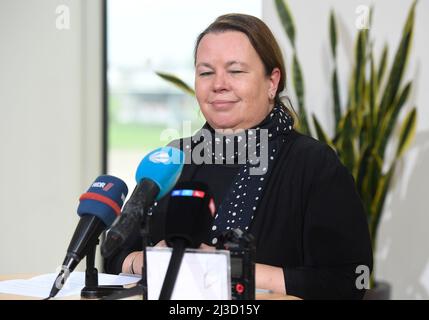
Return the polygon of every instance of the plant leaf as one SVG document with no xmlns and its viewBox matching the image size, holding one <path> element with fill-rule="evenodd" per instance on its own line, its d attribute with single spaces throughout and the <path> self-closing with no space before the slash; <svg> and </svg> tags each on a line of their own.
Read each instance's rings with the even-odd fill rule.
<svg viewBox="0 0 429 320">
<path fill-rule="evenodd" d="M 412 83 L 410 80 L 402 90 L 399 96 L 392 109 L 390 109 L 383 119 L 383 123 L 380 129 L 380 133 L 377 138 L 378 142 L 377 147 L 379 155 L 383 158 L 387 144 L 390 138 L 394 128 L 397 122 L 398 117 L 402 108 L 407 100 L 412 87 Z"/>
<path fill-rule="evenodd" d="M 363 89 L 365 77 L 365 51 L 366 45 L 365 34 L 365 30 L 359 31 L 355 52 L 356 63 L 354 73 L 354 100 L 355 104 L 354 104 L 357 108 L 361 108 L 361 103 L 364 97 L 362 94 L 364 93 L 364 89 Z"/>
<path fill-rule="evenodd" d="M 335 14 L 333 10 L 331 10 L 330 17 L 330 23 L 329 27 L 330 31 L 330 39 L 332 56 L 333 56 L 335 60 L 336 57 L 336 52 L 337 40 L 336 23 L 335 18 Z"/>
<path fill-rule="evenodd" d="M 375 241 L 382 211 L 385 203 L 386 196 L 389 190 L 391 180 L 394 172 L 395 164 L 392 165 L 387 174 L 382 176 L 378 181 L 377 190 L 372 203 L 371 210 L 371 217 L 370 222 L 371 220 L 370 226 L 371 238 Z"/>
<path fill-rule="evenodd" d="M 312 114 L 313 121 L 315 125 L 316 133 L 319 141 L 323 142 L 335 149 L 335 148 L 332 142 L 326 133 L 323 129 L 315 114 Z"/>
<path fill-rule="evenodd" d="M 375 196 L 380 179 L 382 167 L 382 163 L 378 157 L 372 146 L 368 146 L 368 148 L 364 152 L 364 154 L 360 161 L 358 175 L 356 181 L 360 181 L 356 185 L 365 207 L 368 216 L 368 220 L 371 221 L 371 217 L 372 211 L 371 206 Z"/>
<path fill-rule="evenodd" d="M 373 56 L 371 51 L 370 60 L 370 70 L 369 91 L 369 95 L 368 99 L 369 107 L 369 112 L 367 128 L 368 132 L 367 139 L 368 137 L 368 143 L 373 144 L 375 139 L 375 128 L 376 106 L 376 99 L 378 88 L 378 83 L 376 77 L 374 61 Z"/>
<path fill-rule="evenodd" d="M 339 87 L 336 66 L 333 71 L 332 78 L 332 90 L 334 106 L 335 127 L 335 132 L 338 132 L 338 129 L 339 123 L 341 119 L 341 111 L 340 100 Z"/>
<path fill-rule="evenodd" d="M 337 147 L 336 149 L 343 163 L 356 178 L 355 157 L 355 151 L 354 147 L 355 133 L 354 114 L 353 109 L 349 109 L 342 120 L 340 126 L 341 134 L 338 140 Z"/>
<path fill-rule="evenodd" d="M 290 41 L 293 48 L 295 49 L 295 28 L 293 19 L 289 8 L 286 1 L 280 0 L 275 0 L 278 15 L 280 19 L 282 25 Z"/>
<path fill-rule="evenodd" d="M 412 38 L 413 34 L 414 18 L 416 1 L 414 1 L 409 12 L 406 23 L 403 30 L 402 35 L 401 41 L 397 50 L 395 56 L 393 63 L 382 99 L 380 104 L 379 115 L 379 119 L 384 116 L 388 109 L 390 108 L 394 101 L 400 85 L 405 68 L 409 55 L 410 49 L 410 45 Z"/>
<path fill-rule="evenodd" d="M 368 173 L 368 169 L 370 158 L 372 154 L 372 147 L 371 145 L 367 145 L 367 146 L 363 148 L 363 152 L 362 152 L 357 165 L 358 168 L 356 178 L 356 187 L 361 195 L 367 195 L 367 194 L 363 189 L 363 182 L 365 178 L 365 177 Z"/>
<path fill-rule="evenodd" d="M 380 61 L 380 63 L 377 75 L 377 81 L 380 85 L 381 83 L 383 78 L 387 63 L 388 51 L 388 46 L 389 45 L 385 44 L 383 49 Z"/>
<path fill-rule="evenodd" d="M 371 6 L 369 10 L 369 17 L 368 30 L 371 30 L 372 29 L 373 15 L 373 10 L 374 12 L 373 8 L 374 9 L 372 5 Z"/>
<path fill-rule="evenodd" d="M 416 128 L 416 114 L 417 112 L 415 106 L 408 114 L 405 119 L 403 123 L 401 131 L 397 150 L 396 155 L 397 158 L 400 158 L 408 148 L 410 145 L 414 137 Z"/>
<path fill-rule="evenodd" d="M 363 182 L 362 191 L 365 195 L 367 208 L 370 208 L 373 199 L 376 193 L 379 180 L 382 174 L 383 163 L 373 148 L 371 148 L 369 157 L 368 162 L 367 171 L 363 178 Z"/>
<path fill-rule="evenodd" d="M 331 51 L 333 56 L 334 66 L 332 77 L 332 93 L 334 105 L 334 113 L 335 129 L 335 133 L 337 133 L 339 124 L 341 118 L 341 114 L 340 97 L 338 80 L 336 56 L 337 38 L 336 23 L 335 18 L 335 14 L 333 10 L 331 10 L 329 23 L 330 35 Z"/>
<path fill-rule="evenodd" d="M 163 79 L 173 84 L 180 89 L 186 93 L 195 96 L 195 91 L 188 85 L 183 81 L 177 77 L 171 74 L 160 72 L 156 72 L 157 75 Z"/>
<path fill-rule="evenodd" d="M 304 91 L 304 86 L 301 68 L 296 53 L 293 56 L 293 65 L 292 69 L 293 77 L 293 82 L 298 102 L 299 118 L 299 126 L 301 131 L 306 134 L 310 134 L 309 128 L 308 121 L 305 108 Z"/>
</svg>

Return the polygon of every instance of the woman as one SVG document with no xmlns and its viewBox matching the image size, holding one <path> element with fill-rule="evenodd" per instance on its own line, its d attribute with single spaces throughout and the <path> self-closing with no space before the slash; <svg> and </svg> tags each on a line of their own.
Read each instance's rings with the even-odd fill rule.
<svg viewBox="0 0 429 320">
<path fill-rule="evenodd" d="M 362 298 L 365 290 L 359 290 L 356 285 L 356 269 L 359 265 L 372 266 L 372 254 L 366 217 L 351 175 L 341 163 L 331 148 L 309 137 L 300 134 L 293 129 L 293 117 L 280 99 L 280 93 L 285 89 L 286 73 L 281 51 L 269 28 L 260 20 L 252 16 L 240 14 L 221 15 L 198 37 L 195 48 L 195 84 L 196 96 L 202 113 L 207 121 L 203 129 L 213 135 L 209 139 L 201 132 L 192 138 L 182 139 L 178 145 L 184 150 L 210 151 L 205 163 L 195 161 L 184 168 L 180 181 L 192 180 L 206 182 L 210 187 L 214 195 L 217 211 L 211 233 L 207 236 L 207 245 L 215 245 L 220 234 L 228 229 L 237 228 L 250 232 L 256 239 L 256 287 L 307 299 L 344 298 L 349 299 Z M 111 272 L 139 272 L 142 265 L 141 242 L 136 235 L 122 252 L 113 258 L 106 261 L 106 271 Z M 166 196 L 154 209 L 151 227 L 151 240 L 153 244 L 162 243 L 164 236 L 165 209 L 168 201 Z M 226 158 L 222 148 L 212 148 L 219 145 L 227 149 L 234 137 L 231 133 L 243 133 L 246 140 L 245 149 L 234 152 L 232 163 Z M 248 156 L 244 163 L 239 161 L 243 155 L 250 155 L 249 149 L 253 143 L 257 153 L 268 160 L 261 173 L 251 174 L 250 169 L 255 168 Z M 262 138 L 262 132 L 269 133 L 265 144 Z M 253 138 L 259 134 L 259 139 Z"/>
</svg>

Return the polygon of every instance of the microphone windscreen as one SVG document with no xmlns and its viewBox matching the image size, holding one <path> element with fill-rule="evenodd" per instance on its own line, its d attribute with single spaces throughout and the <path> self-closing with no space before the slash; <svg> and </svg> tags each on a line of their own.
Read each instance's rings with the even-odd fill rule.
<svg viewBox="0 0 429 320">
<path fill-rule="evenodd" d="M 128 193 L 128 189 L 124 181 L 116 177 L 108 175 L 102 175 L 97 178 L 90 187 L 87 192 L 81 195 L 77 212 L 79 216 L 88 215 L 92 215 L 98 217 L 105 223 L 106 227 L 110 227 L 116 217 L 120 215 L 122 206 Z"/>
<path fill-rule="evenodd" d="M 171 245 L 176 238 L 184 239 L 187 243 L 187 247 L 197 248 L 206 240 L 213 223 L 215 208 L 212 195 L 207 185 L 201 182 L 183 182 L 176 185 L 176 187 L 172 190 L 167 211 L 165 230 L 167 244 Z"/>
<path fill-rule="evenodd" d="M 156 198 L 156 201 L 160 199 L 172 189 L 177 182 L 182 171 L 185 160 L 185 156 L 183 152 L 176 148 L 167 146 L 156 149 L 145 156 L 140 163 L 137 169 L 135 178 L 138 185 L 143 179 L 147 179 L 151 180 L 157 184 L 160 190 Z"/>
</svg>

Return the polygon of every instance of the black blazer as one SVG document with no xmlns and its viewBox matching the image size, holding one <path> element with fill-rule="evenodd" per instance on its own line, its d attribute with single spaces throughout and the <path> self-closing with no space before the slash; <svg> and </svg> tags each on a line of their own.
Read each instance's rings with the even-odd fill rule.
<svg viewBox="0 0 429 320">
<path fill-rule="evenodd" d="M 292 131 L 279 151 L 261 199 L 249 229 L 256 239 L 256 262 L 283 268 L 287 293 L 307 299 L 362 299 L 365 290 L 359 290 L 356 286 L 356 266 L 365 265 L 372 269 L 372 250 L 365 211 L 355 188 L 353 178 L 346 168 L 342 165 L 334 151 L 328 146 L 314 139 Z M 152 244 L 164 239 L 165 214 L 168 201 L 168 196 L 161 200 L 154 210 L 150 226 Z M 120 272 L 120 267 L 128 252 L 141 249 L 141 241 L 137 233 L 128 242 L 126 248 L 115 257 L 107 260 L 105 265 L 107 272 Z M 193 176 L 198 165 L 190 164 L 185 166 L 179 181 L 188 181 Z"/>
</svg>

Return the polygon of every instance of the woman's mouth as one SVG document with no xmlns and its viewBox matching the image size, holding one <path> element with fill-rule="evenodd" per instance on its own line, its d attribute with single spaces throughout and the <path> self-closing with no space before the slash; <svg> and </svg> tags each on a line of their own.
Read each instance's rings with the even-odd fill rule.
<svg viewBox="0 0 429 320">
<path fill-rule="evenodd" d="M 234 100 L 222 100 L 218 99 L 220 100 L 215 100 L 211 102 L 210 103 L 211 106 L 218 110 L 222 110 L 230 108 L 235 105 L 238 101 Z"/>
</svg>

